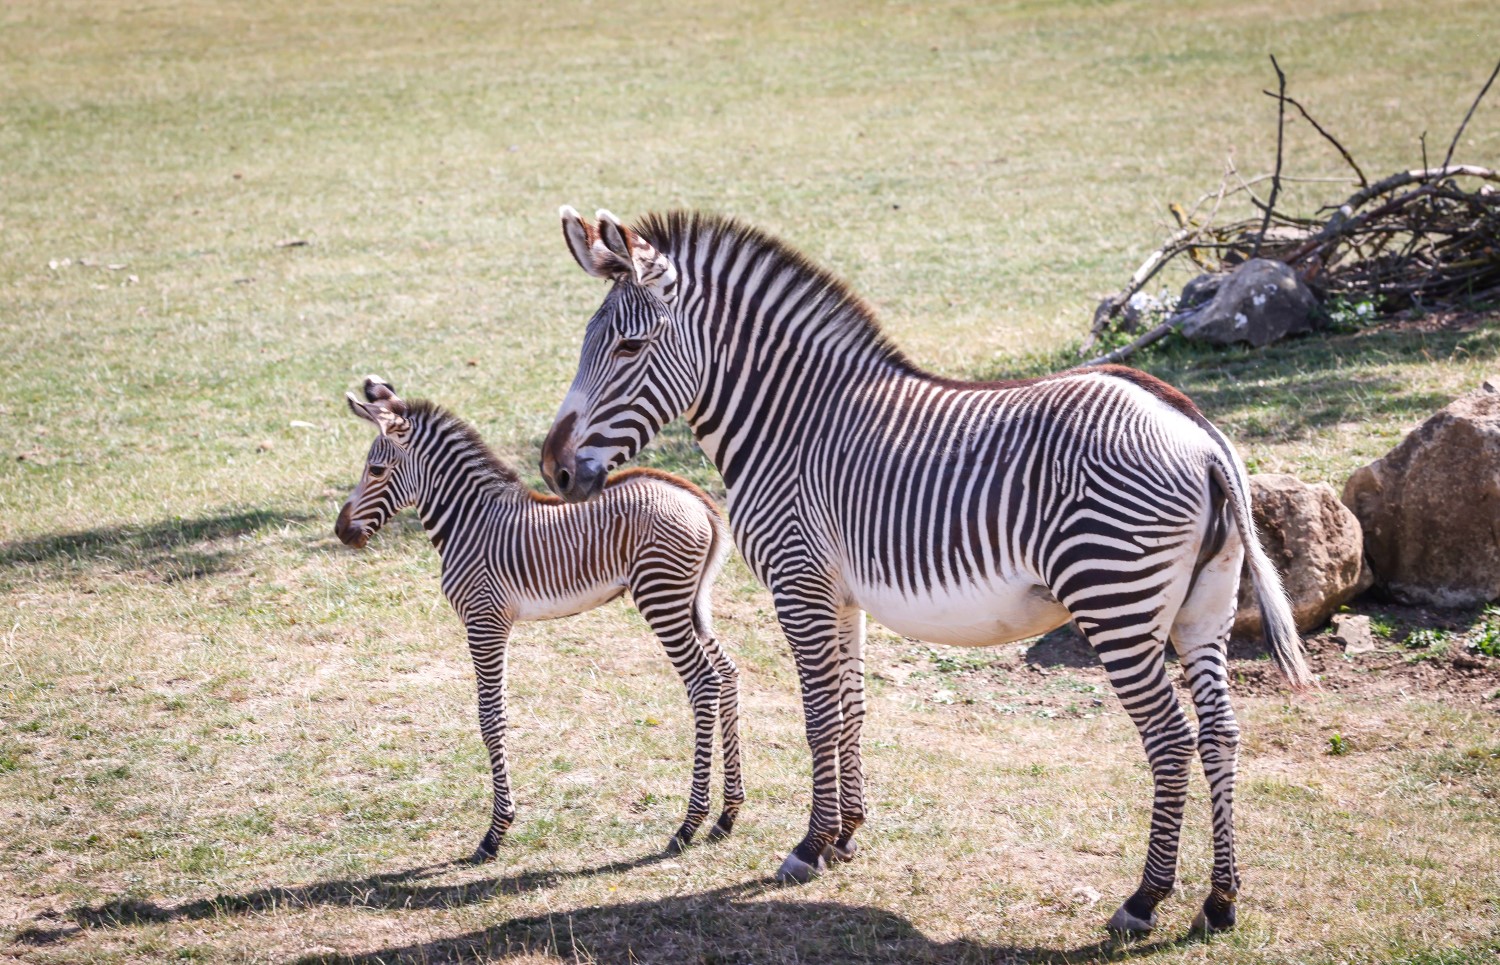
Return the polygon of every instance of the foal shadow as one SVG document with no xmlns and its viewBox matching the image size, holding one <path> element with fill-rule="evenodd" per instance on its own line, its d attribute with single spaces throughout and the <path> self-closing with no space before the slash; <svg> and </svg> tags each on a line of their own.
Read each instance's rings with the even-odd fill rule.
<svg viewBox="0 0 1500 965">
<path fill-rule="evenodd" d="M 357 878 L 320 881 L 302 885 L 274 886 L 237 894 L 224 894 L 175 905 L 161 905 L 145 899 L 118 897 L 93 905 L 78 906 L 61 914 L 69 923 L 49 926 L 39 924 L 20 930 L 13 939 L 18 944 L 45 945 L 79 936 L 88 930 L 118 928 L 326 906 L 340 906 L 379 910 L 412 910 L 453 908 L 485 902 L 496 896 L 553 888 L 564 880 L 627 872 L 665 861 L 671 856 L 659 853 L 589 868 L 526 871 L 498 878 L 443 884 L 430 883 L 430 878 L 470 866 L 464 861 L 442 862 Z"/>
</svg>

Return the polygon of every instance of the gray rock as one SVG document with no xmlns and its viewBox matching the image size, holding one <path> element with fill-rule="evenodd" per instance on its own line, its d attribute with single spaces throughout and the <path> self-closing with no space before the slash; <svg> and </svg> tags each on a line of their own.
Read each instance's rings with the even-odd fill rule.
<svg viewBox="0 0 1500 965">
<path fill-rule="evenodd" d="M 1500 379 L 1491 379 L 1429 418 L 1386 455 L 1355 472 L 1344 486 L 1343 501 L 1359 519 L 1364 533 L 1364 551 L 1379 586 L 1402 603 L 1448 607 L 1470 607 L 1500 598 Z"/>
<path fill-rule="evenodd" d="M 1372 577 L 1362 560 L 1362 538 L 1359 523 L 1327 484 L 1307 484 L 1287 474 L 1251 475 L 1252 512 L 1265 550 L 1282 575 L 1298 630 L 1305 633 L 1322 626 L 1338 607 L 1371 585 Z M 1233 631 L 1236 636 L 1259 636 L 1262 631 L 1261 615 L 1256 603 L 1248 573 L 1242 577 Z"/>
<path fill-rule="evenodd" d="M 1355 655 L 1374 651 L 1376 646 L 1372 632 L 1370 617 L 1362 615 L 1338 614 L 1332 618 L 1332 638 L 1341 645 L 1343 652 L 1347 655 Z"/>
<path fill-rule="evenodd" d="M 1184 287 L 1179 304 L 1179 314 L 1186 310 L 1186 319 L 1180 323 L 1180 331 L 1187 338 L 1221 344 L 1244 342 L 1259 347 L 1290 335 L 1312 331 L 1316 326 L 1316 300 L 1311 291 L 1288 266 L 1280 262 L 1259 258 L 1245 262 L 1226 274 L 1198 276 Z"/>
</svg>

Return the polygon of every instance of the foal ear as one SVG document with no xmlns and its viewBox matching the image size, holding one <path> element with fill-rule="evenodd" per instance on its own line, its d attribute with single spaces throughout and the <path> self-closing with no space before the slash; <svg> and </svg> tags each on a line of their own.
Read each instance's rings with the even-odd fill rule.
<svg viewBox="0 0 1500 965">
<path fill-rule="evenodd" d="M 373 403 L 385 403 L 388 408 L 398 416 L 405 416 L 408 411 L 407 404 L 397 396 L 392 386 L 378 375 L 368 375 L 365 381 L 363 389 L 367 401 Z"/>
<path fill-rule="evenodd" d="M 677 277 L 677 272 L 670 260 L 647 241 L 637 232 L 625 226 L 609 211 L 601 209 L 595 214 L 599 221 L 599 233 L 605 246 L 620 259 L 628 261 L 632 276 L 639 285 L 655 289 L 658 295 L 665 297 L 672 293 Z"/>
<path fill-rule="evenodd" d="M 405 403 L 394 397 L 388 400 L 362 401 L 351 392 L 346 394 L 346 400 L 351 411 L 357 416 L 375 425 L 382 436 L 408 428 L 409 424 L 405 416 L 407 410 Z"/>
<path fill-rule="evenodd" d="M 563 205 L 559 211 L 565 239 L 571 253 L 579 265 L 589 274 L 596 277 L 612 278 L 624 271 L 629 271 L 631 267 L 628 259 L 610 249 L 602 238 L 599 229 L 582 218 L 571 206 Z"/>
</svg>

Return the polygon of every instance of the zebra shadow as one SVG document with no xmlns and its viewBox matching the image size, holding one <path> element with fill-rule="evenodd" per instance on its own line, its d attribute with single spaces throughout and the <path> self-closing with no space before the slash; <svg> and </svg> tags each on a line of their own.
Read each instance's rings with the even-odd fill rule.
<svg viewBox="0 0 1500 965">
<path fill-rule="evenodd" d="M 944 942 L 926 935 L 908 919 L 887 909 L 828 901 L 772 900 L 795 894 L 767 878 L 737 883 L 703 892 L 513 918 L 477 931 L 352 954 L 320 954 L 296 959 L 301 963 L 409 963 L 490 961 L 506 955 L 539 954 L 569 960 L 734 965 L 740 963 L 831 960 L 879 963 L 1065 963 L 1132 958 L 1195 940 L 1128 941 L 1109 938 L 1073 948 L 991 944 L 964 938 Z M 550 889 L 571 879 L 630 872 L 669 859 L 659 853 L 582 869 L 526 871 L 497 878 L 454 883 L 434 883 L 429 879 L 462 866 L 454 861 L 364 876 L 220 895 L 173 905 L 123 897 L 69 910 L 62 925 L 44 918 L 12 937 L 15 945 L 45 946 L 86 939 L 90 931 L 292 911 L 321 906 L 398 911 L 448 909 L 483 903 L 498 896 Z"/>
<path fill-rule="evenodd" d="M 0 543 L 0 581 L 19 576 L 29 579 L 67 579 L 89 572 L 138 573 L 156 581 L 168 583 L 202 578 L 232 567 L 244 549 L 240 538 L 274 526 L 305 523 L 314 517 L 309 513 L 280 509 L 260 508 L 231 510 L 193 518 L 164 520 L 143 524 L 123 524 L 46 535 Z"/>
<path fill-rule="evenodd" d="M 356 954 L 319 954 L 296 959 L 298 965 L 403 965 L 436 962 L 488 962 L 515 956 L 542 956 L 567 961 L 660 963 L 664 965 L 736 965 L 765 962 L 839 961 L 877 963 L 1057 963 L 1116 960 L 1150 954 L 1194 939 L 1143 942 L 1108 939 L 1077 947 L 1061 948 L 986 943 L 965 938 L 948 941 L 931 938 L 905 917 L 884 908 L 805 900 L 756 900 L 768 896 L 784 897 L 788 892 L 769 878 L 695 893 L 629 903 L 593 906 L 511 919 L 483 929 L 429 941 L 387 947 Z"/>
</svg>

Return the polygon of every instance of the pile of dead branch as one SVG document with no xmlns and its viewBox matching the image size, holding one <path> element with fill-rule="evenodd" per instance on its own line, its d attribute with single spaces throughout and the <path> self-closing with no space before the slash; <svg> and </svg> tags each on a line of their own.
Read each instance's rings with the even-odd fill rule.
<svg viewBox="0 0 1500 965">
<path fill-rule="evenodd" d="M 1320 299 L 1338 298 L 1375 305 L 1382 314 L 1460 309 L 1500 299 L 1500 174 L 1490 168 L 1451 161 L 1467 123 L 1500 72 L 1498 63 L 1454 135 L 1441 165 L 1429 166 L 1424 155 L 1422 166 L 1370 182 L 1351 154 L 1286 91 L 1286 78 L 1273 56 L 1279 90 L 1263 92 L 1278 101 L 1277 159 L 1274 173 L 1244 180 L 1229 166 L 1218 189 L 1205 195 L 1189 208 L 1171 206 L 1179 227 L 1139 268 L 1124 289 L 1100 302 L 1084 351 L 1109 332 L 1125 330 L 1137 321 L 1131 300 L 1167 266 L 1185 255 L 1204 273 L 1222 273 L 1253 257 L 1273 259 L 1289 265 Z M 1276 207 L 1284 181 L 1344 183 L 1345 179 L 1287 177 L 1282 174 L 1282 149 L 1287 107 L 1293 107 L 1336 150 L 1352 170 L 1358 190 L 1341 202 L 1321 208 L 1311 217 L 1297 217 Z M 1134 341 L 1084 364 L 1116 362 L 1172 332 L 1187 315 L 1165 306 L 1166 318 Z M 1230 199 L 1250 201 L 1258 216 L 1234 222 L 1217 221 L 1220 208 Z M 1257 193 L 1270 183 L 1265 200 Z"/>
</svg>

